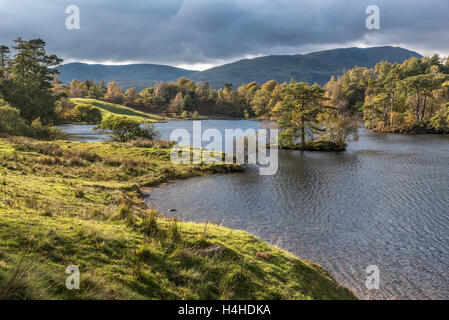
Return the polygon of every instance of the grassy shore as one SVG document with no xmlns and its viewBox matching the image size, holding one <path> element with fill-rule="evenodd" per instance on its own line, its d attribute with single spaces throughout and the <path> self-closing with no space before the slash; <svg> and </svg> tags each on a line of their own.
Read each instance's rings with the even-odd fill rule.
<svg viewBox="0 0 449 320">
<path fill-rule="evenodd" d="M 0 299 L 354 299 L 353 294 L 340 286 L 318 265 L 302 260 L 247 233 L 213 225 L 189 223 L 165 218 L 154 210 L 146 207 L 140 193 L 140 187 L 157 185 L 166 181 L 213 173 L 240 170 L 240 167 L 226 165 L 174 165 L 169 160 L 170 145 L 165 142 L 102 143 L 54 142 L 42 142 L 24 138 L 5 138 L 0 138 Z M 65 268 L 70 265 L 77 265 L 81 273 L 81 290 L 67 290 Z"/>
</svg>

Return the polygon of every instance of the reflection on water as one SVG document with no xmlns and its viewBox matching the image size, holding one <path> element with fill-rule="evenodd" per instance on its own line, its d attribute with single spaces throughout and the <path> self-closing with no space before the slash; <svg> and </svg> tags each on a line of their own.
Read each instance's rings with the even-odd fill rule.
<svg viewBox="0 0 449 320">
<path fill-rule="evenodd" d="M 279 170 L 276 176 L 259 176 L 257 168 L 249 168 L 246 172 L 189 179 L 154 189 L 148 201 L 152 201 L 159 210 L 170 217 L 169 209 L 177 208 L 176 216 L 186 220 L 201 222 L 208 220 L 234 228 L 246 230 L 270 242 L 275 243 L 303 258 L 315 261 L 324 266 L 339 282 L 353 290 L 359 297 L 368 299 L 387 298 L 449 298 L 449 246 L 449 137 L 440 136 L 377 135 L 363 130 L 359 141 L 351 144 L 346 153 L 321 153 L 290 151 L 281 151 L 279 155 Z M 380 269 L 380 290 L 366 290 L 365 285 L 365 267 L 376 264 Z M 203 121 L 203 126 L 221 128 L 257 128 L 258 122 L 242 121 Z M 175 128 L 192 128 L 189 121 L 157 124 L 157 128 L 165 135 Z"/>
</svg>

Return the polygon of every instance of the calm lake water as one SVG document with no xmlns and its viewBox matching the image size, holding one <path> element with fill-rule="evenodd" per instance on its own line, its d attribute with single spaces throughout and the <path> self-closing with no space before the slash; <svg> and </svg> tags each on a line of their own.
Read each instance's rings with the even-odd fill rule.
<svg viewBox="0 0 449 320">
<path fill-rule="evenodd" d="M 355 292 L 362 299 L 449 299 L 449 136 L 432 136 L 380 135 L 361 130 L 360 140 L 351 144 L 345 153 L 323 153 L 280 150 L 278 173 L 274 176 L 260 176 L 257 168 L 251 167 L 244 172 L 195 178 L 173 183 L 153 190 L 147 202 L 153 202 L 157 209 L 169 216 L 175 216 L 185 220 L 200 222 L 211 221 L 233 228 L 246 230 L 303 258 L 317 262 L 332 274 L 335 279 Z M 203 121 L 203 127 L 212 127 L 223 130 L 227 128 L 257 128 L 261 123 L 249 121 L 211 121 Z M 368 290 L 365 286 L 366 277 L 365 268 L 370 265 L 377 265 L 380 270 L 380 290 Z M 155 125 L 166 137 L 173 128 L 191 129 L 192 123 L 188 121 L 178 121 Z M 87 134 L 88 127 L 76 127 Z M 174 214 L 167 212 L 172 208 L 178 209 Z"/>
</svg>

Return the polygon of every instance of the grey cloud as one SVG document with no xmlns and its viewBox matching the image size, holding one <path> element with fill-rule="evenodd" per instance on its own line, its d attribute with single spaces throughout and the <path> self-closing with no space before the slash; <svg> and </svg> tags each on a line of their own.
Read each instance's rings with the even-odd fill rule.
<svg viewBox="0 0 449 320">
<path fill-rule="evenodd" d="M 50 51 L 66 59 L 100 61 L 136 61 L 171 64 L 211 63 L 239 58 L 248 55 L 301 53 L 308 50 L 359 43 L 366 45 L 382 45 L 397 44 L 426 53 L 434 51 L 449 53 L 448 31 L 449 27 L 449 0 L 414 1 L 410 0 L 324 0 L 320 1 L 304 0 L 156 0 L 96 0 L 43 0 L 39 1 L 23 0 L 8 1 L 0 0 L 0 43 L 11 44 L 11 40 L 19 36 L 30 38 L 39 36 L 46 40 Z M 79 5 L 81 12 L 81 30 L 70 31 L 65 29 L 65 8 L 72 4 Z M 381 30 L 375 31 L 365 29 L 365 8 L 370 4 L 378 5 L 381 10 Z"/>
</svg>

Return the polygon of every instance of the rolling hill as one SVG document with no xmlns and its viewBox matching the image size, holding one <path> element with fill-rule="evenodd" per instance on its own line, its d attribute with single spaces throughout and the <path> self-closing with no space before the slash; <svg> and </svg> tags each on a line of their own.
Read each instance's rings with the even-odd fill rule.
<svg viewBox="0 0 449 320">
<path fill-rule="evenodd" d="M 350 69 L 356 66 L 367 67 L 372 67 L 377 63 L 381 61 L 388 61 L 392 63 L 396 62 L 401 63 L 412 56 L 417 57 L 422 57 L 418 53 L 397 47 L 376 47 L 367 49 L 353 48 L 337 49 L 317 52 L 301 55 L 276 55 L 250 59 L 246 59 L 214 68 L 198 73 L 192 74 L 189 78 L 196 81 L 207 81 L 215 87 L 221 87 L 226 83 L 233 83 L 235 87 L 244 83 L 248 83 L 254 81 L 261 83 L 274 79 L 280 82 L 284 82 L 294 78 L 298 81 L 303 81 L 323 85 L 328 82 L 332 75 L 338 76 L 342 73 L 343 69 Z"/>
<path fill-rule="evenodd" d="M 187 77 L 196 71 L 187 70 L 170 66 L 150 64 L 142 64 L 120 65 L 115 66 L 96 64 L 74 63 L 70 63 L 57 67 L 60 73 L 60 77 L 63 83 L 68 83 L 75 79 L 84 81 L 91 78 L 98 82 L 103 79 L 107 82 L 116 81 L 118 85 L 124 88 L 136 87 L 142 89 L 153 85 L 159 81 L 169 81 L 183 77 Z"/>
<path fill-rule="evenodd" d="M 280 82 L 289 81 L 292 77 L 297 80 L 312 83 L 316 82 L 323 86 L 333 75 L 337 76 L 342 74 L 343 69 L 349 69 L 356 66 L 371 67 L 381 61 L 397 62 L 401 63 L 412 56 L 421 57 L 418 53 L 398 47 L 385 46 L 387 47 L 359 48 L 350 48 L 336 49 L 297 55 L 275 55 L 243 60 L 199 72 L 167 66 L 150 64 L 140 64 L 116 66 L 96 65 L 91 65 L 80 63 L 71 63 L 59 67 L 62 81 L 66 83 L 74 79 L 83 80 L 91 78 L 95 80 L 115 81 L 124 88 L 136 87 L 140 90 L 146 87 L 151 86 L 158 81 L 174 81 L 181 77 L 186 77 L 195 81 L 209 82 L 213 86 L 217 88 L 221 87 L 226 83 L 233 83 L 234 87 L 254 81 L 261 83 L 274 79 Z"/>
</svg>

